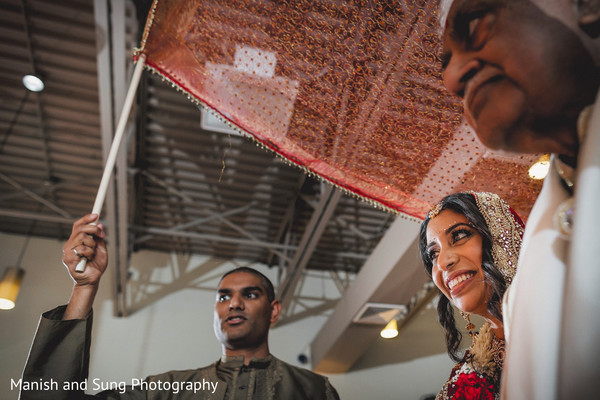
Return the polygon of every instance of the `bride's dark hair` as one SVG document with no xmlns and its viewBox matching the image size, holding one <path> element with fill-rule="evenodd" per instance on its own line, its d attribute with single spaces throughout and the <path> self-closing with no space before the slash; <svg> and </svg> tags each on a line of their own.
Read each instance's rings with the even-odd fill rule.
<svg viewBox="0 0 600 400">
<path fill-rule="evenodd" d="M 440 202 L 441 206 L 440 211 L 448 209 L 465 216 L 470 223 L 482 238 L 482 268 L 486 284 L 490 289 L 490 295 L 487 305 L 487 309 L 491 315 L 502 321 L 501 302 L 507 287 L 504 277 L 500 271 L 494 264 L 492 253 L 492 236 L 487 224 L 477 205 L 474 195 L 470 193 L 456 193 L 447 196 Z M 456 326 L 453 305 L 447 297 L 440 292 L 437 309 L 438 319 L 444 330 L 448 354 L 455 362 L 463 361 L 464 354 L 458 350 L 463 336 Z M 429 215 L 421 224 L 419 241 L 421 257 L 426 270 L 431 278 L 433 263 L 427 250 L 427 227 L 430 220 Z"/>
</svg>

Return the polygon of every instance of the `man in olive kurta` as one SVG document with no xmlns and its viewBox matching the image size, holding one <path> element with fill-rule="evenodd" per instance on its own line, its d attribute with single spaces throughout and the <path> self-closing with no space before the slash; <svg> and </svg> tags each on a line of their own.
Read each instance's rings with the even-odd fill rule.
<svg viewBox="0 0 600 400">
<path fill-rule="evenodd" d="M 261 272 L 248 268 L 239 268 L 225 274 L 218 285 L 214 317 L 214 331 L 223 348 L 223 358 L 209 366 L 194 370 L 172 371 L 138 380 L 117 383 L 108 390 L 93 396 L 84 394 L 84 389 L 91 389 L 103 383 L 88 379 L 89 350 L 91 341 L 92 306 L 101 277 L 107 266 L 107 255 L 102 224 L 89 225 L 97 219 L 97 215 L 87 215 L 74 223 L 72 235 L 63 247 L 63 262 L 75 282 L 69 303 L 43 314 L 29 356 L 21 382 L 20 399 L 74 399 L 85 398 L 128 399 L 299 399 L 338 399 L 337 393 L 326 378 L 310 371 L 287 364 L 271 355 L 268 346 L 269 326 L 278 319 L 282 305 L 275 298 L 273 284 Z M 74 271 L 82 256 L 87 259 L 87 266 L 84 272 Z"/>
</svg>

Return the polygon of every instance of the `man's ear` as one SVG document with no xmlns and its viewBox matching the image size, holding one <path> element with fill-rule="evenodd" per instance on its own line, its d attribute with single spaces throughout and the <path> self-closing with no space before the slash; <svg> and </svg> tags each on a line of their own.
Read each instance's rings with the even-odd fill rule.
<svg viewBox="0 0 600 400">
<path fill-rule="evenodd" d="M 592 38 L 598 38 L 600 35 L 600 0 L 573 0 L 578 13 L 578 24 L 581 29 Z"/>
<path fill-rule="evenodd" d="M 281 304 L 278 300 L 274 300 L 271 304 L 271 316 L 270 321 L 273 325 L 278 319 L 280 315 L 282 305 Z"/>
</svg>

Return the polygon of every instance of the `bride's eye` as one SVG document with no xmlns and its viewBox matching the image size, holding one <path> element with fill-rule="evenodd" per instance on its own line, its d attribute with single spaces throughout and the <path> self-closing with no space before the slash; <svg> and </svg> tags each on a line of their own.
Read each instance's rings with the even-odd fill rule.
<svg viewBox="0 0 600 400">
<path fill-rule="evenodd" d="M 466 229 L 458 229 L 452 232 L 452 242 L 455 243 L 461 240 L 471 237 L 473 234 L 472 230 Z"/>
<path fill-rule="evenodd" d="M 439 251 L 438 250 L 434 248 L 430 248 L 427 254 L 429 258 L 432 262 L 435 262 L 439 253 Z"/>
</svg>

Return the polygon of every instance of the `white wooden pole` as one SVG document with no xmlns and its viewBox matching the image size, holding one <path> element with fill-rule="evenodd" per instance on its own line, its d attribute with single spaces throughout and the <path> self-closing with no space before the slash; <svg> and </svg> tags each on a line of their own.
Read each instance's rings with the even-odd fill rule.
<svg viewBox="0 0 600 400">
<path fill-rule="evenodd" d="M 121 113 L 114 137 L 106 162 L 103 174 L 92 210 L 92 214 L 96 214 L 99 216 L 105 199 L 106 193 L 112 174 L 115 165 L 116 159 L 130 113 L 146 59 L 145 55 L 141 54 L 138 59 L 136 65 L 127 93 L 123 109 Z M 87 262 L 87 258 L 81 258 L 75 269 L 78 272 L 84 272 Z M 97 221 L 92 224 L 96 225 Z"/>
</svg>

